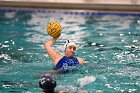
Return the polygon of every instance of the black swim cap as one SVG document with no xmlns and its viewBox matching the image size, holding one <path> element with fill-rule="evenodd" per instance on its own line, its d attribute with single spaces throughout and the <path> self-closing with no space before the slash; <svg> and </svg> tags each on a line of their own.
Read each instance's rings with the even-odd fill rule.
<svg viewBox="0 0 140 93">
<path fill-rule="evenodd" d="M 53 90 L 54 90 L 54 89 L 56 86 L 56 82 L 52 77 L 51 75 L 47 74 L 43 76 L 42 79 L 39 80 L 39 87 L 43 89 L 44 91 Z"/>
</svg>

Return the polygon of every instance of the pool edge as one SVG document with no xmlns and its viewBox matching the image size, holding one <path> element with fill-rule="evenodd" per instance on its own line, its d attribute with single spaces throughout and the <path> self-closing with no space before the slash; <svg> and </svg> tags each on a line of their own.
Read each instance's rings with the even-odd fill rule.
<svg viewBox="0 0 140 93">
<path fill-rule="evenodd" d="M 110 11 L 125 11 L 140 12 L 140 5 L 136 5 L 124 4 L 97 4 L 81 3 L 58 3 L 42 2 L 27 2 L 23 1 L 25 2 L 21 1 L 0 1 L 0 8 L 5 7 L 11 7 L 15 8 L 13 7 L 20 8 L 30 8 L 43 9 L 41 8 L 46 9 L 46 8 L 49 9 L 69 9 L 84 10 L 95 10 Z"/>
</svg>

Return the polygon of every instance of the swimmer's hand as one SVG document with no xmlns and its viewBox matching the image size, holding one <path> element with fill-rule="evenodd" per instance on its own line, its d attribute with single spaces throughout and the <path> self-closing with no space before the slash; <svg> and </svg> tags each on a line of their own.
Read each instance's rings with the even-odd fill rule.
<svg viewBox="0 0 140 93">
<path fill-rule="evenodd" d="M 52 38 L 55 40 L 56 40 L 62 35 L 60 34 L 59 36 L 55 37 Z"/>
<path fill-rule="evenodd" d="M 85 63 L 85 60 L 82 58 L 78 58 L 79 63 L 81 64 Z"/>
</svg>

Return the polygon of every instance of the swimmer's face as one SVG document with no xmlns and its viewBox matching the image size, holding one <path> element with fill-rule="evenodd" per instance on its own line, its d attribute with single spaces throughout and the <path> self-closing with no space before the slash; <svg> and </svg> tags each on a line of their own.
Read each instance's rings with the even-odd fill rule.
<svg viewBox="0 0 140 93">
<path fill-rule="evenodd" d="M 73 57 L 75 55 L 76 51 L 76 46 L 72 45 L 70 45 L 66 47 L 65 53 L 67 57 Z"/>
</svg>

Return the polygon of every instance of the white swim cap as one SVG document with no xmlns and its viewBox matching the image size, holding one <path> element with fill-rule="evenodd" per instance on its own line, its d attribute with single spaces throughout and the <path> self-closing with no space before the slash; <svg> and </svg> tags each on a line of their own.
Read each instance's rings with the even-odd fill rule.
<svg viewBox="0 0 140 93">
<path fill-rule="evenodd" d="M 65 46 L 64 44 L 64 49 L 66 49 L 66 47 L 72 45 L 76 47 L 76 45 L 74 41 L 67 40 Z"/>
</svg>

